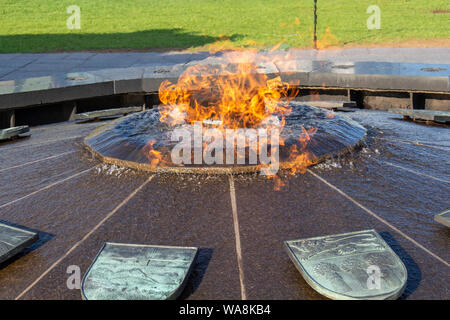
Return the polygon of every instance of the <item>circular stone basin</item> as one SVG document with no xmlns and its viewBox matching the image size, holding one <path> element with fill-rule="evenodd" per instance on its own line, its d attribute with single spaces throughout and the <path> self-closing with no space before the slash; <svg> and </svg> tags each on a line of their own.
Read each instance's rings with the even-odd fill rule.
<svg viewBox="0 0 450 320">
<path fill-rule="evenodd" d="M 152 172 L 167 172 L 220 174 L 254 172 L 261 168 L 261 164 L 250 164 L 247 158 L 244 164 L 226 164 L 220 165 L 196 164 L 182 165 L 174 164 L 171 160 L 171 150 L 179 141 L 171 141 L 171 132 L 175 129 L 159 121 L 160 115 L 157 109 L 151 109 L 121 118 L 109 124 L 97 129 L 85 139 L 85 144 L 90 151 L 104 162 Z M 280 140 L 284 140 L 284 145 L 279 146 L 279 157 L 280 169 L 290 168 L 289 164 L 292 147 L 296 146 L 297 150 L 308 151 L 314 155 L 314 164 L 327 158 L 347 152 L 359 144 L 366 134 L 366 129 L 354 121 L 346 117 L 335 114 L 327 110 L 309 106 L 295 102 L 291 102 L 292 112 L 285 117 L 286 122 L 280 134 Z M 305 149 L 299 138 L 304 135 L 305 130 L 316 129 Z M 148 156 L 150 149 L 160 153 L 163 160 L 156 166 Z M 190 131 L 194 126 L 189 124 L 182 124 L 177 126 Z M 151 141 L 151 148 L 148 147 Z"/>
</svg>

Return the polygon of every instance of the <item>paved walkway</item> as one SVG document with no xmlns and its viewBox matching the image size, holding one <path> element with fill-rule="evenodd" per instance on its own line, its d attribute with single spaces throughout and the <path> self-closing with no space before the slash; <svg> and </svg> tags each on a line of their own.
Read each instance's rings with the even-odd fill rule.
<svg viewBox="0 0 450 320">
<path fill-rule="evenodd" d="M 33 127 L 31 137 L 0 144 L 0 219 L 39 231 L 40 240 L 28 253 L 0 268 L 0 299 L 81 299 L 80 291 L 67 289 L 68 266 L 78 265 L 84 275 L 104 242 L 200 247 L 199 255 L 181 299 L 323 299 L 302 277 L 286 253 L 283 241 L 373 229 L 378 232 L 406 265 L 408 276 L 404 299 L 449 299 L 450 245 L 447 228 L 433 221 L 434 215 L 447 209 L 450 180 L 448 167 L 450 132 L 444 127 L 419 126 L 411 122 L 399 121 L 390 113 L 359 110 L 348 115 L 373 132 L 372 137 L 361 151 L 317 165 L 303 174 L 291 175 L 279 174 L 285 187 L 275 192 L 276 181 L 257 175 L 222 176 L 161 174 L 150 179 L 148 175 L 100 163 L 88 157 L 81 149 L 82 137 L 106 122 L 77 123 L 69 122 Z"/>
<path fill-rule="evenodd" d="M 152 52 L 97 53 L 93 52 L 75 52 L 71 53 L 50 53 L 28 54 L 0 54 L 0 80 L 15 80 L 36 77 L 61 75 L 73 72 L 78 72 L 117 68 L 139 67 L 182 64 L 204 60 L 215 55 L 221 55 L 221 53 L 212 54 L 207 52 L 190 53 L 186 52 L 168 52 L 164 53 Z M 289 59 L 297 59 L 317 61 L 322 60 L 328 60 L 334 62 L 355 62 L 360 61 L 402 63 L 441 64 L 450 64 L 450 48 L 389 48 L 367 49 L 356 48 L 358 49 L 332 50 L 319 51 L 313 50 L 289 50 Z M 281 52 L 260 53 L 264 55 L 274 55 Z"/>
</svg>

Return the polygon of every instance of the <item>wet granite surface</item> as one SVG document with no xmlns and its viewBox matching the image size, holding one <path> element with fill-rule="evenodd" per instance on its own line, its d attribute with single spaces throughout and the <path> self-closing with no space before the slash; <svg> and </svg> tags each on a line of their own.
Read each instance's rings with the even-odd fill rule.
<svg viewBox="0 0 450 320">
<path fill-rule="evenodd" d="M 199 247 L 199 255 L 182 297 L 189 299 L 241 299 L 229 181 L 227 177 L 165 174 L 156 175 L 124 205 L 123 200 L 147 181 L 150 175 L 101 164 L 86 154 L 76 137 L 87 134 L 100 123 L 79 124 L 64 123 L 31 129 L 32 137 L 0 145 L 0 184 L 1 188 L 0 219 L 41 231 L 47 235 L 46 239 L 17 259 L 7 261 L 0 268 L 0 299 L 14 299 L 47 270 L 57 259 L 62 260 L 21 298 L 28 299 L 81 299 L 80 290 L 69 290 L 66 285 L 68 265 L 79 265 L 83 276 L 105 241 L 143 244 Z M 407 268 L 408 280 L 403 299 L 449 299 L 449 284 L 444 280 L 449 278 L 449 229 L 432 220 L 435 214 L 445 211 L 449 207 L 450 183 L 449 159 L 450 151 L 450 133 L 447 126 L 430 126 L 399 120 L 397 116 L 383 112 L 360 110 L 349 115 L 368 129 L 367 145 L 346 156 L 319 164 L 304 174 L 291 175 L 279 174 L 285 186 L 280 190 L 274 190 L 276 182 L 257 175 L 234 175 L 243 260 L 244 284 L 248 299 L 325 299 L 307 284 L 290 260 L 283 247 L 283 241 L 370 229 L 375 229 L 400 258 Z M 318 175 L 375 214 L 376 218 L 313 175 Z M 392 228 L 396 228 L 446 262 L 441 262 Z M 19 167 L 14 166 L 70 151 L 74 153 Z M 44 187 L 90 168 L 94 168 L 47 189 Z M 88 233 L 92 233 L 67 255 L 68 251 Z M 98 224 L 119 206 L 118 210 L 102 224 Z M 31 196 L 9 203 L 34 192 Z"/>
<path fill-rule="evenodd" d="M 181 166 L 173 163 L 171 157 L 171 151 L 179 143 L 178 139 L 171 136 L 178 130 L 185 130 L 191 137 L 195 137 L 194 125 L 183 123 L 173 127 L 159 121 L 161 115 L 157 109 L 150 109 L 118 120 L 94 133 L 86 139 L 85 143 L 93 154 L 103 157 L 108 157 L 108 163 L 120 164 L 131 167 L 141 166 L 143 170 L 154 171 L 161 171 L 182 170 Z M 279 150 L 279 156 L 280 166 L 292 160 L 291 150 L 301 150 L 305 148 L 314 154 L 314 160 L 318 162 L 325 158 L 344 153 L 362 143 L 367 131 L 356 122 L 346 117 L 331 113 L 324 109 L 312 107 L 292 100 L 288 105 L 290 113 L 282 117 L 278 115 L 274 116 L 277 121 L 285 120 L 285 124 L 280 129 L 279 137 L 280 141 Z M 231 168 L 236 172 L 245 172 L 245 166 L 250 167 L 255 164 L 261 164 L 260 155 L 255 163 L 251 163 L 248 154 L 245 159 L 245 165 L 240 165 L 234 161 L 234 164 L 220 163 L 213 165 L 222 168 Z M 148 155 L 150 149 L 161 153 L 160 163 L 156 165 L 150 165 L 155 158 Z M 306 136 L 312 140 L 305 143 L 301 142 L 305 137 L 305 129 L 312 133 Z M 196 165 L 186 165 L 185 167 L 195 170 Z M 205 136 L 208 128 L 204 126 L 201 130 Z M 245 132 L 240 134 L 245 139 L 249 139 Z M 227 153 L 226 147 L 223 145 L 223 155 Z M 264 124 L 255 129 L 264 128 Z M 195 148 L 192 142 L 191 151 Z M 210 173 L 216 173 L 212 168 Z"/>
</svg>

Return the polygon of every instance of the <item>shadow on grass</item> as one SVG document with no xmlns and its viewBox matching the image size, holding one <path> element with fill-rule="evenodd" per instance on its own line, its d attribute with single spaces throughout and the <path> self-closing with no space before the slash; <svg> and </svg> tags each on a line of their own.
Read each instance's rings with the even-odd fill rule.
<svg viewBox="0 0 450 320">
<path fill-rule="evenodd" d="M 148 49 L 162 49 L 166 48 L 175 49 L 183 49 L 202 46 L 216 42 L 224 38 L 198 34 L 191 32 L 186 32 L 179 28 L 173 29 L 161 29 L 147 30 L 129 33 L 109 33 L 105 34 L 95 33 L 81 33 L 81 30 L 65 34 L 31 34 L 9 35 L 0 35 L 0 53 L 29 52 L 45 52 L 93 50 Z M 226 37 L 227 40 L 234 41 L 241 39 L 243 36 L 238 34 L 234 34 Z"/>
</svg>

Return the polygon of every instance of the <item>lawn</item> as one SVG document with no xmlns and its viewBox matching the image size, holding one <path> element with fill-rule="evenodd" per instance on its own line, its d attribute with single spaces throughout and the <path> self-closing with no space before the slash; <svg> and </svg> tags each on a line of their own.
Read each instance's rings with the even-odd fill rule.
<svg viewBox="0 0 450 320">
<path fill-rule="evenodd" d="M 282 42 L 285 47 L 312 47 L 314 0 L 159 0 L 0 0 L 0 53 L 21 52 L 44 52 L 81 50 L 181 48 L 205 49 L 238 46 L 270 47 Z M 330 44 L 341 46 L 392 43 L 415 39 L 450 39 L 450 2 L 446 0 L 318 0 L 318 39 L 326 38 Z M 369 15 L 365 11 L 369 5 L 378 5 L 381 10 L 381 30 L 368 30 L 366 24 Z M 65 24 L 70 15 L 66 11 L 67 7 L 75 4 L 81 8 L 81 30 L 69 30 Z M 325 36 L 328 27 L 329 35 Z"/>
</svg>

